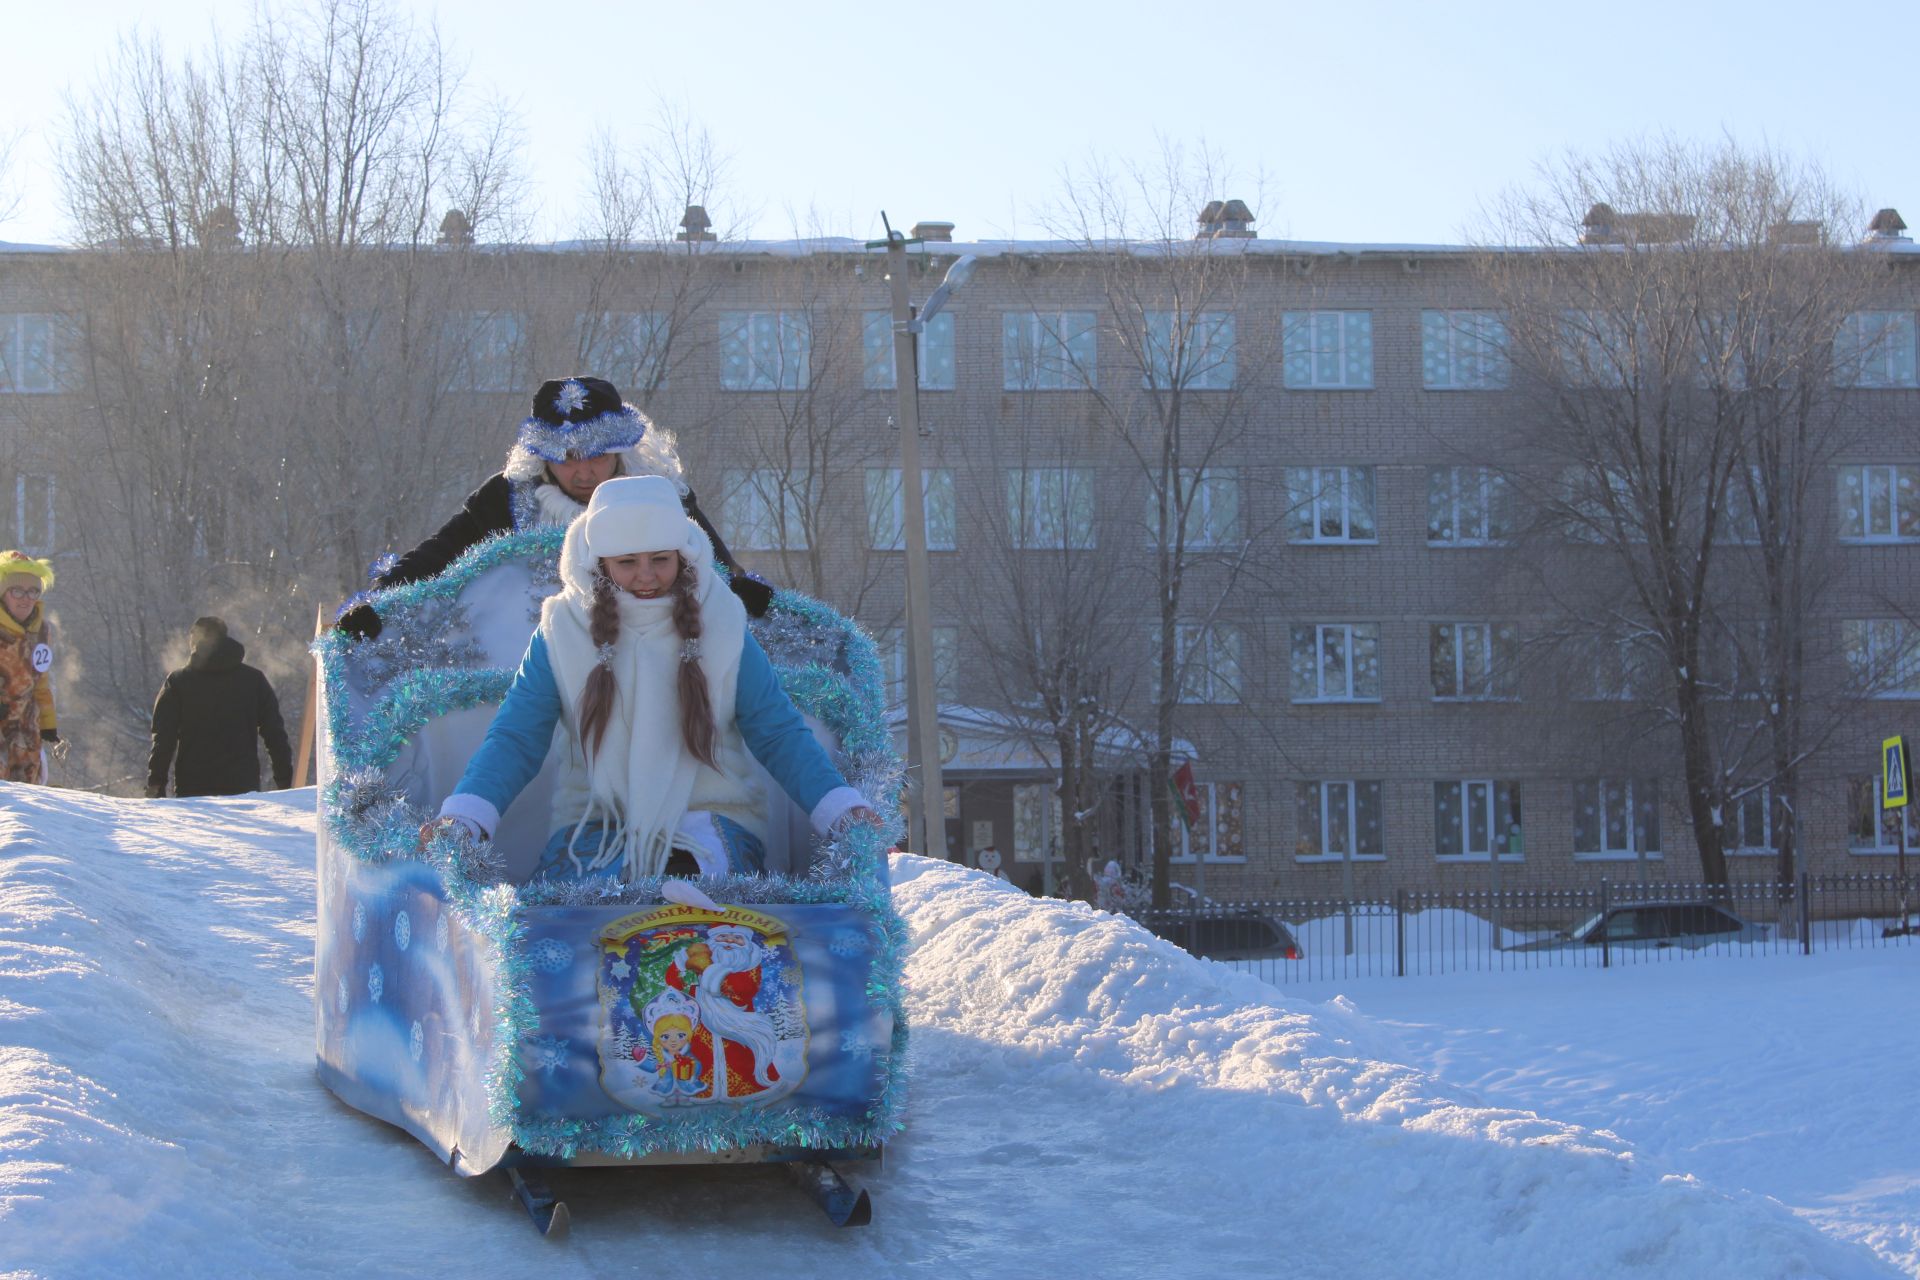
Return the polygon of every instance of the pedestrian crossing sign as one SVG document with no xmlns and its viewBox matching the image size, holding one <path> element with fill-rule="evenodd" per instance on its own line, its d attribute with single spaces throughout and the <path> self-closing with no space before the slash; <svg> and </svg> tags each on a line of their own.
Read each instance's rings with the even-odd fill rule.
<svg viewBox="0 0 1920 1280">
<path fill-rule="evenodd" d="M 1911 768 L 1904 735 L 1897 735 L 1884 740 L 1882 746 L 1883 773 L 1882 780 L 1882 809 L 1896 809 L 1908 806 L 1911 790 Z"/>
</svg>

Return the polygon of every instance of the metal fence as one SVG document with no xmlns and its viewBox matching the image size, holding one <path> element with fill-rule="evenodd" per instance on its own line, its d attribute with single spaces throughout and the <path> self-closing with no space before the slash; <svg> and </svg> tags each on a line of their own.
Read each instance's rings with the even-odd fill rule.
<svg viewBox="0 0 1920 1280">
<path fill-rule="evenodd" d="M 1795 883 L 1751 882 L 1720 886 L 1675 882 L 1605 882 L 1547 890 L 1399 890 L 1389 898 L 1298 899 L 1206 904 L 1133 911 L 1140 924 L 1196 955 L 1214 959 L 1278 983 L 1370 976 L 1403 976 L 1567 966 L 1602 967 L 1676 962 L 1704 955 L 1757 955 L 1906 945 L 1920 929 L 1920 897 L 1915 878 L 1889 875 L 1802 876 Z"/>
</svg>

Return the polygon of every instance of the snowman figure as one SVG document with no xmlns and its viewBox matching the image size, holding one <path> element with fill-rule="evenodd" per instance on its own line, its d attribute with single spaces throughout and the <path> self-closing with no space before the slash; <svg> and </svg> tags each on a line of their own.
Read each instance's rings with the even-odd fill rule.
<svg viewBox="0 0 1920 1280">
<path fill-rule="evenodd" d="M 1002 856 L 995 846 L 990 845 L 977 850 L 976 861 L 978 869 L 1002 880 L 1007 879 L 1002 863 Z"/>
</svg>

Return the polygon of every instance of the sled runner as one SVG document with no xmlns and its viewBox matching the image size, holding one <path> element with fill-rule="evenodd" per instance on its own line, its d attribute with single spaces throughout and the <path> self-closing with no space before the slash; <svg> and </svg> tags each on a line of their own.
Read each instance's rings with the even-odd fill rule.
<svg viewBox="0 0 1920 1280">
<path fill-rule="evenodd" d="M 371 595 L 384 629 L 358 644 L 334 632 L 319 641 L 317 1052 L 321 1080 L 348 1104 L 407 1130 L 465 1176 L 503 1168 L 543 1234 L 564 1232 L 568 1215 L 538 1177 L 542 1166 L 779 1161 L 838 1226 L 865 1222 L 870 1205 L 829 1163 L 873 1156 L 901 1123 L 906 1028 L 899 1004 L 903 933 L 886 885 L 886 830 L 860 824 L 826 843 L 770 779 L 766 873 L 699 880 L 712 908 L 667 900 L 658 881 L 526 882 L 548 834 L 553 757 L 504 815 L 490 847 L 444 833 L 417 850 L 418 830 L 457 782 L 506 690 L 556 578 L 563 529 L 539 528 L 498 536 L 471 549 L 438 577 Z M 871 641 L 837 613 L 805 597 L 783 592 L 753 629 L 789 695 L 833 752 L 848 781 L 881 804 L 886 827 L 894 826 L 899 764 L 884 719 L 882 671 Z"/>
</svg>

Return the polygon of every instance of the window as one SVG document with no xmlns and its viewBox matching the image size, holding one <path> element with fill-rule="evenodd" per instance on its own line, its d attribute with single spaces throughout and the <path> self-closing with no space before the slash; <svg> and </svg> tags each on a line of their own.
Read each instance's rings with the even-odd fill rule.
<svg viewBox="0 0 1920 1280">
<path fill-rule="evenodd" d="M 1143 386 L 1149 389 L 1232 390 L 1236 374 L 1235 317 L 1231 312 L 1203 312 L 1190 316 L 1183 326 L 1176 312 L 1150 311 L 1145 314 L 1147 346 Z"/>
<path fill-rule="evenodd" d="M 1385 857 L 1383 827 L 1382 782 L 1375 780 L 1305 781 L 1297 784 L 1297 860 L 1379 860 Z"/>
<path fill-rule="evenodd" d="M 1472 547 L 1501 545 L 1512 533 L 1511 502 L 1506 477 L 1486 467 L 1429 467 L 1427 539 L 1430 546 Z"/>
<path fill-rule="evenodd" d="M 1014 862 L 1060 861 L 1062 856 L 1059 839 L 1062 823 L 1062 812 L 1059 792 L 1050 783 L 1014 783 L 1013 789 Z"/>
<path fill-rule="evenodd" d="M 1240 546 L 1243 540 L 1240 521 L 1241 489 L 1238 471 L 1230 468 L 1179 468 L 1177 486 L 1187 505 L 1183 529 L 1183 547 L 1189 551 Z M 1154 495 L 1149 494 L 1147 513 L 1150 546 L 1160 546 L 1159 507 Z"/>
<path fill-rule="evenodd" d="M 61 318 L 48 314 L 14 313 L 0 315 L 0 393 L 51 393 L 61 390 L 63 381 L 57 346 L 61 333 Z"/>
<path fill-rule="evenodd" d="M 1296 543 L 1341 544 L 1377 542 L 1374 471 L 1370 466 L 1325 466 L 1286 469 L 1289 510 L 1289 540 Z"/>
<path fill-rule="evenodd" d="M 803 550 L 809 547 L 807 516 L 808 477 L 773 468 L 729 470 L 723 474 L 723 509 L 729 539 L 742 550 Z"/>
<path fill-rule="evenodd" d="M 1175 659 L 1180 685 L 1179 702 L 1192 704 L 1232 704 L 1242 701 L 1242 662 L 1244 650 L 1244 635 L 1239 627 L 1226 623 L 1215 623 L 1207 626 L 1180 624 L 1175 631 Z M 1149 668 L 1157 673 L 1157 666 Z"/>
<path fill-rule="evenodd" d="M 810 317 L 804 312 L 772 311 L 722 311 L 719 317 L 721 389 L 729 391 L 795 391 L 807 388 L 811 354 Z"/>
<path fill-rule="evenodd" d="M 1482 780 L 1448 781 L 1434 783 L 1436 856 L 1441 859 L 1490 860 L 1497 845 L 1502 860 L 1519 860 L 1523 856 L 1519 782 Z"/>
<path fill-rule="evenodd" d="M 1751 788 L 1730 801 L 1725 811 L 1726 821 L 1723 834 L 1724 850 L 1729 856 L 1762 856 L 1774 853 L 1771 828 L 1772 811 L 1770 786 L 1762 785 Z"/>
<path fill-rule="evenodd" d="M 1762 540 L 1762 523 L 1756 502 L 1766 497 L 1766 485 L 1760 468 L 1756 466 L 1744 477 L 1736 473 L 1729 478 L 1716 532 L 1719 542 L 1738 545 L 1759 545 Z"/>
<path fill-rule="evenodd" d="M 1839 536 L 1844 539 L 1871 542 L 1899 542 L 1920 540 L 1920 466 L 1886 465 L 1850 465 L 1839 468 Z"/>
<path fill-rule="evenodd" d="M 1009 390 L 1074 390 L 1095 385 L 1097 338 L 1094 312 L 1070 311 L 1066 312 L 1008 312 L 1003 315 L 1004 389 Z"/>
<path fill-rule="evenodd" d="M 1651 684 L 1655 655 L 1643 640 L 1603 634 L 1577 643 L 1569 655 L 1576 675 L 1574 699 L 1584 701 L 1631 701 L 1647 696 Z"/>
<path fill-rule="evenodd" d="M 1920 698 L 1920 628 L 1904 620 L 1890 619 L 1848 619 L 1841 622 L 1843 651 L 1861 696 L 1880 698 Z"/>
<path fill-rule="evenodd" d="M 1920 834 L 1920 822 L 1912 819 L 1913 805 L 1891 810 L 1882 808 L 1882 778 L 1877 774 L 1869 778 L 1849 779 L 1849 848 L 1856 853 L 1897 854 L 1904 829 L 1905 846 L 1911 853 L 1916 847 L 1915 837 Z"/>
<path fill-rule="evenodd" d="M 1576 857 L 1599 858 L 1658 854 L 1660 847 L 1658 782 L 1654 779 L 1601 778 L 1576 781 L 1573 785 L 1573 850 Z"/>
<path fill-rule="evenodd" d="M 1283 322 L 1284 383 L 1288 388 L 1325 390 L 1370 389 L 1373 385 L 1373 351 L 1372 316 L 1370 311 L 1311 311 L 1284 313 Z"/>
<path fill-rule="evenodd" d="M 1517 695 L 1518 631 L 1514 624 L 1482 622 L 1435 623 L 1431 629 L 1431 673 L 1434 699 L 1484 700 L 1513 698 Z"/>
<path fill-rule="evenodd" d="M 1009 524 L 1014 545 L 1023 549 L 1087 549 L 1095 546 L 1093 476 L 1091 469 L 1072 467 L 1042 467 L 1007 470 Z"/>
<path fill-rule="evenodd" d="M 49 475 L 21 474 L 16 477 L 14 488 L 14 544 L 24 551 L 41 555 L 55 549 L 55 478 Z"/>
<path fill-rule="evenodd" d="M 1628 476 L 1616 469 L 1574 466 L 1566 469 L 1560 478 L 1564 509 L 1559 513 L 1565 522 L 1564 533 L 1569 539 L 1601 545 L 1644 541 L 1644 527 Z"/>
<path fill-rule="evenodd" d="M 1430 390 L 1484 390 L 1505 388 L 1509 380 L 1506 326 L 1497 312 L 1458 310 L 1427 310 L 1422 312 L 1422 358 L 1424 386 Z"/>
<path fill-rule="evenodd" d="M 1636 362 L 1633 344 L 1627 340 L 1628 326 L 1615 315 L 1575 310 L 1562 313 L 1560 330 L 1563 372 L 1570 386 L 1620 389 L 1626 386 Z"/>
<path fill-rule="evenodd" d="M 1291 658 L 1290 691 L 1293 702 L 1314 702 L 1379 701 L 1381 685 L 1378 650 L 1379 626 L 1373 623 L 1295 624 L 1291 629 Z"/>
<path fill-rule="evenodd" d="M 656 312 L 607 312 L 580 316 L 582 362 L 585 368 L 625 389 L 653 391 L 666 387 L 670 332 L 667 314 Z"/>
<path fill-rule="evenodd" d="M 1835 384 L 1865 388 L 1910 388 L 1916 386 L 1916 329 L 1914 312 L 1861 312 L 1849 316 L 1842 322 L 1835 344 Z"/>
<path fill-rule="evenodd" d="M 1237 782 L 1214 783 L 1198 783 L 1200 816 L 1191 831 L 1176 814 L 1175 825 L 1178 841 L 1171 860 L 1191 864 L 1198 859 L 1210 862 L 1245 861 L 1243 826 L 1244 784 Z"/>
<path fill-rule="evenodd" d="M 513 312 L 465 312 L 448 315 L 445 331 L 451 357 L 449 390 L 482 393 L 518 392 L 524 390 L 525 379 L 521 368 L 524 351 L 524 330 L 521 316 Z"/>
<path fill-rule="evenodd" d="M 954 350 L 954 312 L 942 312 L 934 317 L 915 338 L 919 388 L 923 390 L 954 390 L 957 383 Z M 863 328 L 863 385 L 869 390 L 892 390 L 897 386 L 894 362 L 894 338 L 891 313 L 886 311 L 865 312 Z"/>
<path fill-rule="evenodd" d="M 874 550 L 895 551 L 905 550 L 905 507 L 901 468 L 866 468 L 865 485 L 869 544 Z M 922 495 L 926 544 L 929 550 L 954 550 L 956 545 L 956 516 L 953 473 L 950 469 L 923 469 Z"/>
<path fill-rule="evenodd" d="M 876 640 L 887 681 L 886 695 L 889 706 L 903 706 L 906 699 L 908 656 L 906 631 L 901 628 L 890 628 L 878 633 Z M 957 627 L 936 626 L 932 628 L 934 658 L 934 679 L 936 698 L 941 701 L 953 701 L 957 685 L 959 646 L 959 631 Z"/>
</svg>

